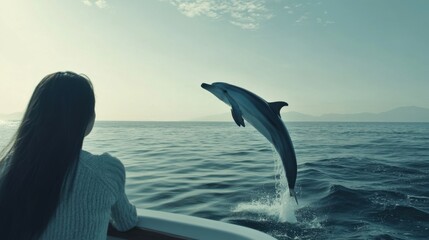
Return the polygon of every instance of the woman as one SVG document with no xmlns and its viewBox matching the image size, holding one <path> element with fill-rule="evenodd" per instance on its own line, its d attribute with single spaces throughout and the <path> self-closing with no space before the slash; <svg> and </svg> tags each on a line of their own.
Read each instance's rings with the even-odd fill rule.
<svg viewBox="0 0 429 240">
<path fill-rule="evenodd" d="M 128 200 L 124 190 L 125 178 L 124 166 L 119 160 L 107 154 L 93 155 L 82 150 L 83 138 L 91 132 L 95 119 L 95 99 L 92 85 L 86 77 L 70 72 L 58 72 L 46 76 L 37 86 L 31 98 L 21 123 L 12 141 L 4 152 L 0 165 L 0 240 L 39 239 L 106 239 L 109 220 L 120 232 L 133 228 L 137 223 L 136 209 Z"/>
</svg>

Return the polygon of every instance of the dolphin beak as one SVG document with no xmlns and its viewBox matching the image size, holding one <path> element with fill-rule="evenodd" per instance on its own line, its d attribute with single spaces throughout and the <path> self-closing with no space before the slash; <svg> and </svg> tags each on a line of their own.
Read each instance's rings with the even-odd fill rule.
<svg viewBox="0 0 429 240">
<path fill-rule="evenodd" d="M 202 82 L 201 87 L 207 90 L 209 90 L 210 87 L 213 87 L 209 84 L 203 83 Z"/>
</svg>

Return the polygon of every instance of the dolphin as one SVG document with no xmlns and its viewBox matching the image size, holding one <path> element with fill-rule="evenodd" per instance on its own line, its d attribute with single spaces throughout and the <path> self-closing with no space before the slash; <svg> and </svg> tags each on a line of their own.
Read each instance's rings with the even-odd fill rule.
<svg viewBox="0 0 429 240">
<path fill-rule="evenodd" d="M 289 189 L 290 196 L 295 198 L 296 203 L 298 204 L 297 196 L 294 189 L 297 175 L 297 163 L 294 148 L 290 137 L 286 127 L 280 116 L 280 111 L 283 106 L 289 106 L 286 102 L 281 101 L 275 102 L 268 102 L 255 94 L 245 89 L 226 83 L 218 82 L 211 84 L 202 83 L 201 87 L 210 92 L 222 101 L 231 107 L 232 117 L 237 125 L 245 127 L 244 119 L 256 128 L 275 148 L 281 159 L 285 171 Z"/>
</svg>

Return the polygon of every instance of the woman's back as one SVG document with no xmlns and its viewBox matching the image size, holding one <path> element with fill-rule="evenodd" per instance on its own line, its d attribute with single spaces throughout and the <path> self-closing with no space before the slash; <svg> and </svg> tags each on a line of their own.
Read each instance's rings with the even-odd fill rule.
<svg viewBox="0 0 429 240">
<path fill-rule="evenodd" d="M 47 228 L 43 234 L 41 239 L 102 239 L 106 239 L 107 230 L 110 217 L 114 226 L 119 230 L 127 230 L 135 226 L 137 222 L 137 214 L 134 206 L 129 203 L 124 192 L 125 174 L 125 170 L 123 164 L 117 159 L 108 154 L 98 155 L 94 155 L 82 150 L 77 168 L 74 185 L 71 191 L 66 192 Z"/>
</svg>

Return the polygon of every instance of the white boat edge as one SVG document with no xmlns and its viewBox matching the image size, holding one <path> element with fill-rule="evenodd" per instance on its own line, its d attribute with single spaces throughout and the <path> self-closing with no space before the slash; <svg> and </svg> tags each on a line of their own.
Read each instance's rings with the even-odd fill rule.
<svg viewBox="0 0 429 240">
<path fill-rule="evenodd" d="M 246 227 L 219 221 L 212 220 L 203 218 L 179 214 L 145 209 L 137 209 L 139 219 L 137 227 L 141 229 L 177 236 L 185 239 L 212 240 L 228 239 L 239 240 L 275 240 L 277 239 L 265 233 Z M 107 239 L 119 239 L 110 237 Z"/>
</svg>

